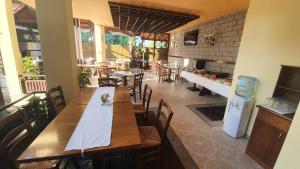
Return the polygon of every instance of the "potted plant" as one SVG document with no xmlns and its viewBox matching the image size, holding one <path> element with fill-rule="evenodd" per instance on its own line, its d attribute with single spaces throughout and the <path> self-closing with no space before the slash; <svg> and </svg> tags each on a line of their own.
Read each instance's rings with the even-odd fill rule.
<svg viewBox="0 0 300 169">
<path fill-rule="evenodd" d="M 83 67 L 79 67 L 78 70 L 78 79 L 80 88 L 83 89 L 87 87 L 87 85 L 90 85 L 91 83 L 90 79 L 92 75 L 92 73 L 90 69 L 88 68 Z"/>
<path fill-rule="evenodd" d="M 47 125 L 48 121 L 48 113 L 47 104 L 45 100 L 44 99 L 40 99 L 40 97 L 34 96 L 33 96 L 29 98 L 29 102 L 26 107 L 28 111 L 30 119 L 35 122 L 36 122 L 37 128 L 38 132 L 39 131 L 43 130 L 46 125 Z"/>
<path fill-rule="evenodd" d="M 33 57 L 31 56 L 26 56 L 22 58 L 23 67 L 23 71 L 25 75 L 26 75 L 28 80 L 38 80 L 38 76 L 40 75 L 39 66 L 33 62 Z"/>
</svg>

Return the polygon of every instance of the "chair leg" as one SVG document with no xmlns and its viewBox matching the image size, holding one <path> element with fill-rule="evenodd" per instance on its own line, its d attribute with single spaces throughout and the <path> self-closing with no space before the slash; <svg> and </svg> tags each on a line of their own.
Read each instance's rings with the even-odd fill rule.
<svg viewBox="0 0 300 169">
<path fill-rule="evenodd" d="M 164 163 L 163 155 L 162 150 L 160 147 L 159 161 L 158 159 L 159 168 L 158 166 L 159 169 L 163 169 Z"/>
<path fill-rule="evenodd" d="M 134 87 L 133 92 L 134 100 L 136 103 L 136 92 Z"/>
<path fill-rule="evenodd" d="M 147 126 L 149 122 L 148 121 L 148 113 L 145 113 L 144 117 L 143 115 L 144 119 L 144 125 L 146 125 Z"/>
<path fill-rule="evenodd" d="M 142 86 L 140 86 L 139 89 L 140 101 L 142 98 Z"/>
</svg>

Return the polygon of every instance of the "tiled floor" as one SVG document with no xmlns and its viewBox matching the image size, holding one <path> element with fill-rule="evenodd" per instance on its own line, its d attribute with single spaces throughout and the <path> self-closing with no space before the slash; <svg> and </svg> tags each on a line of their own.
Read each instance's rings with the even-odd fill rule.
<svg viewBox="0 0 300 169">
<path fill-rule="evenodd" d="M 258 164 L 251 159 L 245 154 L 245 150 L 247 143 L 247 139 L 234 139 L 223 132 L 221 125 L 214 127 L 209 126 L 208 124 L 192 112 L 186 105 L 216 103 L 224 102 L 224 99 L 216 96 L 198 96 L 198 92 L 193 92 L 186 89 L 188 83 L 182 83 L 180 80 L 175 83 L 158 83 L 150 73 L 145 77 L 144 84 L 148 84 L 152 87 L 153 91 L 150 107 L 156 107 L 161 98 L 171 104 L 174 114 L 171 124 L 172 130 L 174 133 L 169 135 L 172 144 L 184 164 L 186 169 L 192 169 L 196 168 L 203 169 L 257 169 L 261 168 Z M 177 146 L 178 141 L 189 154 L 188 156 L 184 155 L 183 147 Z M 191 163 L 192 160 L 197 167 Z"/>
</svg>

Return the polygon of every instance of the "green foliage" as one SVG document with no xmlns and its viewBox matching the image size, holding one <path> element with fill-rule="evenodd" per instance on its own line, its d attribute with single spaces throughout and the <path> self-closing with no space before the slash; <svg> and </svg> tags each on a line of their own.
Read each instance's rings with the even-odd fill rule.
<svg viewBox="0 0 300 169">
<path fill-rule="evenodd" d="M 125 36 L 121 35 L 114 35 L 110 32 L 106 32 L 105 35 L 105 43 L 109 45 L 113 44 L 114 45 L 128 46 L 129 44 L 129 37 L 124 35 Z"/>
<path fill-rule="evenodd" d="M 22 58 L 23 67 L 23 71 L 26 76 L 28 76 L 29 79 L 38 79 L 38 75 L 40 74 L 38 65 L 37 65 L 33 63 L 33 59 L 32 56 L 26 56 Z"/>
<path fill-rule="evenodd" d="M 92 75 L 92 73 L 90 69 L 88 68 L 83 67 L 79 67 L 78 70 L 78 76 L 79 84 L 80 88 L 86 88 L 88 84 L 89 86 L 91 83 L 90 79 Z"/>
<path fill-rule="evenodd" d="M 81 31 L 81 38 L 82 42 L 89 42 L 90 36 L 91 38 L 91 33 L 86 31 Z"/>
<path fill-rule="evenodd" d="M 40 98 L 36 96 L 31 96 L 33 97 L 29 98 L 29 102 L 27 106 L 28 106 L 29 110 L 29 115 L 30 113 L 31 118 L 37 120 L 41 118 L 39 117 L 45 117 L 46 119 L 48 114 L 47 112 L 47 108 L 46 101 L 41 99 Z"/>
</svg>

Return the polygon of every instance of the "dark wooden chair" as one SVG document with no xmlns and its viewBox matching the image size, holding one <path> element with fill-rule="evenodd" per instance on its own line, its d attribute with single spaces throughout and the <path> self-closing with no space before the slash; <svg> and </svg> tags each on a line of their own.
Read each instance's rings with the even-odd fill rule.
<svg viewBox="0 0 300 169">
<path fill-rule="evenodd" d="M 108 69 L 108 76 L 109 78 L 113 78 L 117 80 L 118 85 L 119 87 L 122 83 L 122 77 L 116 76 L 114 74 L 115 71 L 118 71 L 117 67 L 111 67 L 109 68 Z"/>
<path fill-rule="evenodd" d="M 148 122 L 148 114 L 149 106 L 151 98 L 152 92 L 152 88 L 147 84 L 145 84 L 144 88 L 142 104 L 134 104 L 133 103 L 134 111 L 137 117 L 142 116 L 144 121 Z"/>
<path fill-rule="evenodd" d="M 97 70 L 99 78 L 106 78 L 110 75 L 108 75 L 107 67 L 98 67 Z"/>
<path fill-rule="evenodd" d="M 118 79 L 112 78 L 98 78 L 98 83 L 99 87 L 109 87 L 107 86 L 114 87 L 118 87 Z"/>
<path fill-rule="evenodd" d="M 164 79 L 165 81 L 168 77 L 168 72 L 166 68 L 162 65 L 161 64 L 158 68 L 158 82 L 162 82 L 160 81 L 164 82 Z"/>
<path fill-rule="evenodd" d="M 117 86 L 121 85 L 122 79 L 120 77 L 114 76 L 113 77 L 113 73 L 118 69 L 113 67 L 109 67 L 105 66 L 107 67 L 98 67 L 97 69 L 99 77 L 98 75 L 98 81 L 99 87 L 108 86 L 114 86 L 114 85 L 106 83 L 105 81 L 109 81 L 110 82 L 111 80 L 108 79 L 115 79 L 111 82 L 115 83 L 113 82 L 116 80 L 117 82 Z M 105 79 L 107 80 L 104 80 Z"/>
<path fill-rule="evenodd" d="M 54 111 L 55 115 L 51 115 L 51 116 L 55 116 L 49 118 L 53 118 L 63 109 L 66 105 L 66 104 L 62 88 L 61 86 L 57 86 L 52 88 L 46 93 L 47 100 L 50 108 L 51 109 Z"/>
<path fill-rule="evenodd" d="M 8 115 L 0 120 L 0 129 L 2 136 L 0 140 L 0 155 L 4 160 L 6 165 L 1 167 L 13 169 L 58 169 L 60 164 L 61 160 L 51 160 L 47 161 L 35 162 L 19 164 L 16 163 L 16 160 L 21 154 L 30 144 L 33 140 L 32 132 L 32 128 L 27 114 L 26 109 L 21 109 L 16 112 Z"/>
<path fill-rule="evenodd" d="M 173 113 L 169 104 L 163 100 L 161 98 L 157 112 L 155 121 L 154 126 L 139 126 L 139 131 L 141 139 L 141 144 L 138 149 L 137 160 L 137 168 L 139 168 L 145 165 L 147 165 L 151 162 L 156 161 L 157 167 L 161 168 L 163 163 L 163 158 L 161 154 L 163 148 L 164 148 L 165 144 L 164 144 L 167 138 L 167 133 L 173 114 Z"/>
<path fill-rule="evenodd" d="M 139 94 L 141 100 L 142 98 L 142 85 L 144 73 L 138 73 L 140 74 L 135 74 L 134 77 L 133 85 L 131 86 L 129 86 L 130 95 L 134 97 L 134 101 L 136 102 L 136 94 Z"/>
</svg>

